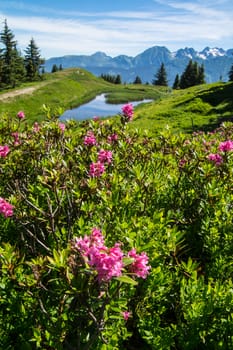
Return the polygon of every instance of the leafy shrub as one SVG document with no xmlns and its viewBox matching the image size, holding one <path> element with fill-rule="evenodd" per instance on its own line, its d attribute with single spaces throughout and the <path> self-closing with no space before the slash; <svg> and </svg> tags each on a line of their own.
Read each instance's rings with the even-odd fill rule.
<svg viewBox="0 0 233 350">
<path fill-rule="evenodd" d="M 232 135 L 233 127 L 231 123 L 226 123 L 213 133 L 195 133 L 189 138 L 184 134 L 174 135 L 166 130 L 154 139 L 128 130 L 127 122 L 132 119 L 132 109 L 128 106 L 118 120 L 92 120 L 80 123 L 70 122 L 63 124 L 55 117 L 40 124 L 28 125 L 24 115 L 13 118 L 6 114 L 1 117 L 0 130 L 0 196 L 3 200 L 0 208 L 0 262 L 1 266 L 0 295 L 0 345 L 4 349 L 31 349 L 227 349 L 233 347 L 232 242 Z"/>
</svg>

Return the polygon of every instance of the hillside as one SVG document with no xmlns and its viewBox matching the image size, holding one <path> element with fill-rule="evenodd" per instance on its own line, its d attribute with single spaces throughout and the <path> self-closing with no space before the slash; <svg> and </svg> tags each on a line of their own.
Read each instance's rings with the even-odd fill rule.
<svg viewBox="0 0 233 350">
<path fill-rule="evenodd" d="M 83 69 L 76 68 L 74 69 L 68 69 L 52 74 L 47 74 L 44 81 L 38 83 L 28 84 L 14 90 L 0 93 L 0 113 L 7 113 L 10 115 L 16 115 L 19 110 L 23 110 L 31 123 L 42 120 L 49 114 L 60 116 L 64 110 L 76 107 L 89 101 L 99 94 L 105 92 L 107 93 L 107 100 L 112 103 L 125 103 L 135 100 L 141 100 L 145 98 L 155 99 L 153 103 L 139 105 L 135 109 L 135 116 L 131 126 L 132 129 L 138 128 L 142 133 L 146 128 L 153 135 L 167 127 L 167 125 L 176 132 L 181 130 L 188 133 L 199 129 L 206 130 L 210 130 L 216 127 L 224 120 L 231 120 L 233 113 L 233 105 L 232 101 L 233 89 L 233 83 L 220 83 L 206 84 L 183 90 L 174 90 L 148 85 L 117 85 L 108 83 Z"/>
<path fill-rule="evenodd" d="M 105 92 L 110 94 L 109 97 L 112 103 L 122 102 L 123 103 L 132 100 L 141 100 L 145 98 L 150 98 L 155 99 L 159 98 L 166 93 L 166 89 L 151 86 L 131 85 L 117 85 L 109 83 L 100 78 L 95 77 L 92 73 L 80 68 L 74 68 L 70 69 L 65 69 L 59 72 L 46 74 L 42 82 L 29 83 L 15 89 L 5 91 L 0 93 L 0 113 L 7 113 L 14 115 L 20 110 L 24 110 L 25 114 L 29 116 L 31 122 L 42 120 L 45 116 L 45 110 L 51 114 L 59 116 L 64 110 L 76 107 L 89 101 L 97 95 Z"/>
<path fill-rule="evenodd" d="M 133 124 L 133 128 L 148 129 L 153 135 L 161 131 L 168 126 L 174 131 L 191 132 L 197 130 L 203 130 L 205 131 L 212 130 L 218 126 L 225 120 L 232 121 L 233 115 L 233 104 L 232 100 L 233 92 L 233 83 L 215 83 L 213 84 L 207 84 L 193 87 L 183 90 L 174 90 L 168 95 L 160 101 L 151 103 L 147 105 L 142 105 L 137 108 L 135 115 L 135 120 Z"/>
</svg>

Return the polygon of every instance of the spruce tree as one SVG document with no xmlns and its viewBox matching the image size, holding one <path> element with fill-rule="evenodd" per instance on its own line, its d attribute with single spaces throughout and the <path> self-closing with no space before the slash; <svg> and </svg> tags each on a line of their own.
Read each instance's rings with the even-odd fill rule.
<svg viewBox="0 0 233 350">
<path fill-rule="evenodd" d="M 117 75 L 114 82 L 116 84 L 121 84 L 122 83 L 121 78 L 121 77 L 118 73 Z"/>
<path fill-rule="evenodd" d="M 167 75 L 164 64 L 163 62 L 155 75 L 155 79 L 152 82 L 153 85 L 164 86 L 168 86 L 167 77 Z"/>
<path fill-rule="evenodd" d="M 205 78 L 204 65 L 202 64 L 198 69 L 198 77 L 197 84 L 205 84 Z"/>
<path fill-rule="evenodd" d="M 229 80 L 230 81 L 232 82 L 233 80 L 233 63 L 231 67 L 231 68 L 228 74 Z"/>
<path fill-rule="evenodd" d="M 53 64 L 51 71 L 51 73 L 54 73 L 58 71 L 58 66 L 55 64 Z"/>
<path fill-rule="evenodd" d="M 180 88 L 183 89 L 193 86 L 197 85 L 202 84 L 205 82 L 204 68 L 203 64 L 200 68 L 197 63 L 198 62 L 192 62 L 194 61 L 190 60 L 184 71 L 181 76 L 180 81 Z"/>
<path fill-rule="evenodd" d="M 172 88 L 175 89 L 179 89 L 180 85 L 180 79 L 179 74 L 177 74 L 174 81 L 173 86 Z"/>
<path fill-rule="evenodd" d="M 28 47 L 25 50 L 25 55 L 24 62 L 26 71 L 26 75 L 27 79 L 31 81 L 35 80 L 40 76 L 40 72 L 39 71 L 44 61 L 41 57 L 39 48 L 37 46 L 33 38 L 32 38 L 29 43 Z"/>
<path fill-rule="evenodd" d="M 134 84 L 142 84 L 141 78 L 138 76 L 137 75 L 133 83 Z"/>
<path fill-rule="evenodd" d="M 14 39 L 14 33 L 9 29 L 6 19 L 4 22 L 4 26 L 3 30 L 0 35 L 0 41 L 3 45 L 1 56 L 1 60 L 2 70 L 1 78 L 2 86 L 7 87 L 15 87 L 17 83 L 22 81 L 24 77 L 24 73 L 23 62 L 21 57 L 17 49 L 17 43 Z"/>
</svg>

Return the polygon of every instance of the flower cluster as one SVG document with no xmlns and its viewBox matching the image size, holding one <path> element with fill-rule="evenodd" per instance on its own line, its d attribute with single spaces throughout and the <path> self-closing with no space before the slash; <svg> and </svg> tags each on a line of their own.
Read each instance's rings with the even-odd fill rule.
<svg viewBox="0 0 233 350">
<path fill-rule="evenodd" d="M 0 157 L 6 157 L 9 152 L 10 152 L 10 148 L 6 145 L 2 146 L 0 146 Z"/>
<path fill-rule="evenodd" d="M 99 161 L 95 162 L 93 162 L 90 164 L 89 175 L 91 177 L 100 177 L 105 171 L 105 167 L 103 163 Z"/>
<path fill-rule="evenodd" d="M 65 131 L 66 125 L 63 123 L 59 123 L 58 125 L 59 129 L 63 132 Z"/>
<path fill-rule="evenodd" d="M 126 120 L 127 121 L 131 121 L 133 117 L 133 105 L 130 103 L 125 105 L 122 108 L 122 113 L 124 117 Z"/>
<path fill-rule="evenodd" d="M 112 152 L 110 151 L 101 149 L 98 153 L 98 161 L 100 161 L 102 163 L 106 163 L 111 164 L 112 160 Z"/>
<path fill-rule="evenodd" d="M 109 135 L 107 139 L 109 143 L 113 143 L 117 141 L 118 139 L 118 135 L 115 133 L 111 135 Z"/>
<path fill-rule="evenodd" d="M 121 245 L 117 242 L 113 247 L 109 248 L 104 244 L 104 238 L 101 231 L 96 228 L 95 227 L 92 231 L 90 236 L 79 237 L 74 239 L 73 244 L 73 248 L 79 252 L 82 256 L 86 263 L 97 271 L 98 277 L 97 277 L 99 282 L 105 282 L 110 281 L 113 277 L 117 277 L 121 276 L 124 268 L 123 257 L 124 259 L 124 254 L 121 249 Z M 135 249 L 133 249 L 125 256 L 133 259 L 132 263 L 126 266 L 130 270 L 128 271 L 138 277 L 144 278 L 148 275 L 150 267 L 148 264 L 148 258 L 145 253 L 137 254 Z"/>
<path fill-rule="evenodd" d="M 128 257 L 134 259 L 133 263 L 129 266 L 130 272 L 134 273 L 137 277 L 140 277 L 144 279 L 146 278 L 149 272 L 150 267 L 148 264 L 148 257 L 144 252 L 140 254 L 137 254 L 135 249 L 132 249 L 132 250 L 128 252 Z"/>
<path fill-rule="evenodd" d="M 11 134 L 14 139 L 14 146 L 16 146 L 20 144 L 19 135 L 19 133 L 18 132 L 14 132 Z"/>
<path fill-rule="evenodd" d="M 227 152 L 233 150 L 233 141 L 231 140 L 226 140 L 228 141 L 221 142 L 219 146 L 219 151 L 223 152 Z"/>
<path fill-rule="evenodd" d="M 4 199 L 0 197 L 0 213 L 4 215 L 5 218 L 9 217 L 13 215 L 13 206 Z"/>
<path fill-rule="evenodd" d="M 208 159 L 213 162 L 215 163 L 215 165 L 219 166 L 223 161 L 223 159 L 221 155 L 212 153 L 208 155 Z"/>
<path fill-rule="evenodd" d="M 20 119 L 24 119 L 25 117 L 25 115 L 23 111 L 20 111 L 17 113 L 17 117 Z"/>
<path fill-rule="evenodd" d="M 85 137 L 84 138 L 84 145 L 91 146 L 97 145 L 97 142 L 93 132 L 92 131 L 88 131 Z"/>
</svg>

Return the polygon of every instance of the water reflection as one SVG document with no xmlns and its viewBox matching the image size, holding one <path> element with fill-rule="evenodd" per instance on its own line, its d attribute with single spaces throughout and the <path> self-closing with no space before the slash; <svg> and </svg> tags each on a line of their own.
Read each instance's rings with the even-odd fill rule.
<svg viewBox="0 0 233 350">
<path fill-rule="evenodd" d="M 121 108 L 125 105 L 125 103 L 121 104 L 112 104 L 106 103 L 105 93 L 100 95 L 96 96 L 96 98 L 89 102 L 76 108 L 68 110 L 66 110 L 60 118 L 62 121 L 70 119 L 81 120 L 91 119 L 96 116 L 100 117 L 113 116 L 120 113 L 121 112 Z M 133 101 L 129 103 L 132 103 L 134 107 L 135 106 L 141 103 L 150 102 L 154 100 L 149 99 L 145 99 L 142 101 Z"/>
</svg>

